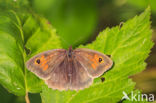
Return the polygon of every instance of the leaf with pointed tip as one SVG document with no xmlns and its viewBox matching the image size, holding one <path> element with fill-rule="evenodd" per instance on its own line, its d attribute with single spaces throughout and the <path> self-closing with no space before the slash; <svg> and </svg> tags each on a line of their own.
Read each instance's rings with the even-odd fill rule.
<svg viewBox="0 0 156 103">
<path fill-rule="evenodd" d="M 30 14 L 25 14 L 25 17 L 21 17 L 22 14 L 19 15 L 13 11 L 9 11 L 5 12 L 0 12 L 0 64 L 0 83 L 9 91 L 17 95 L 25 95 L 26 92 L 31 92 L 36 93 L 40 92 L 44 83 L 44 82 L 37 77 L 26 69 L 25 64 L 26 60 L 30 58 L 32 56 L 38 53 L 48 49 L 61 48 L 61 43 L 58 36 L 56 34 L 55 30 L 44 18 L 36 16 L 36 17 Z M 30 49 L 31 52 L 25 52 Z"/>
<path fill-rule="evenodd" d="M 29 16 L 28 19 L 24 20 L 26 21 L 23 27 L 24 27 L 23 31 L 31 30 L 27 32 L 23 32 L 26 34 L 24 35 L 27 39 L 25 46 L 30 52 L 26 57 L 26 61 L 27 60 L 31 57 L 41 52 L 48 50 L 59 48 L 61 48 L 61 43 L 58 36 L 56 35 L 56 31 L 49 23 L 46 19 L 42 18 L 37 16 L 36 18 L 32 18 L 32 16 Z M 36 76 L 31 72 L 26 70 L 26 74 L 28 91 L 31 92 L 35 93 L 41 91 L 42 87 L 42 86 L 44 83 L 43 81 Z M 35 26 L 30 26 L 28 25 L 32 24 Z M 37 22 L 38 19 L 41 22 Z"/>
<path fill-rule="evenodd" d="M 150 8 L 148 8 L 139 16 L 137 16 L 132 19 L 125 22 L 121 28 L 118 26 L 112 28 L 108 28 L 99 34 L 95 41 L 92 43 L 85 46 L 80 46 L 80 48 L 88 48 L 99 51 L 105 54 L 111 55 L 111 57 L 114 63 L 114 65 L 112 69 L 104 74 L 103 76 L 105 79 L 104 83 L 100 82 L 100 78 L 95 79 L 94 83 L 88 88 L 75 92 L 69 92 L 71 91 L 64 92 L 60 92 L 56 90 L 51 90 L 48 88 L 44 88 L 41 94 L 42 100 L 45 103 L 62 103 L 63 100 L 64 102 L 65 103 L 107 103 L 109 102 L 114 103 L 119 102 L 122 98 L 123 94 L 121 93 L 124 91 L 127 93 L 129 93 L 134 89 L 135 83 L 130 79 L 128 77 L 139 72 L 140 72 L 145 69 L 146 63 L 144 62 L 148 55 L 153 45 L 153 41 L 152 43 L 151 39 L 150 18 Z M 49 100 L 50 97 L 54 97 L 50 99 Z M 61 102 L 60 100 L 61 97 Z"/>
<path fill-rule="evenodd" d="M 0 58 L 0 83 L 11 92 L 18 95 L 24 95 L 25 93 L 25 88 L 24 72 L 24 64 L 23 51 L 24 53 L 23 44 L 23 35 L 20 28 L 20 23 L 19 19 L 15 13 L 16 12 L 11 11 L 9 12 L 1 12 L 0 17 Z"/>
</svg>

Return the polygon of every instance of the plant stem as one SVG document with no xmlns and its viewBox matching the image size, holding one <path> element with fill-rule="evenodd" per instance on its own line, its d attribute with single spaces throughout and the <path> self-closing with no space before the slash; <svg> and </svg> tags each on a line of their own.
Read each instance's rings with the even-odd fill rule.
<svg viewBox="0 0 156 103">
<path fill-rule="evenodd" d="M 28 97 L 28 92 L 26 92 L 25 99 L 26 103 L 30 103 L 29 96 Z"/>
</svg>

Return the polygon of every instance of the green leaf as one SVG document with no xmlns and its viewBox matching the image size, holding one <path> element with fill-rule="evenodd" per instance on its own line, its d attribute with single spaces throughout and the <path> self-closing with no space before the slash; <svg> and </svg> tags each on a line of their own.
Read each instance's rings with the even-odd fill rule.
<svg viewBox="0 0 156 103">
<path fill-rule="evenodd" d="M 66 91 L 62 91 L 54 90 L 48 88 L 47 85 L 44 85 L 42 88 L 42 95 L 41 93 L 42 98 L 42 102 L 45 103 L 66 103 L 66 101 L 70 98 L 72 98 L 70 97 L 77 92 L 74 91 L 68 91 L 70 90 Z"/>
<path fill-rule="evenodd" d="M 56 31 L 48 22 L 48 21 L 41 17 L 36 16 L 38 15 L 24 14 L 20 13 L 20 17 L 20 19 L 18 14 L 13 11 L 9 11 L 5 12 L 0 12 L 0 64 L 0 82 L 4 88 L 5 88 L 10 92 L 15 94 L 16 95 L 25 95 L 26 92 L 36 93 L 40 92 L 42 88 L 41 88 L 44 83 L 44 82 L 37 77 L 26 69 L 25 64 L 26 60 L 30 58 L 32 56 L 40 52 L 51 49 L 57 48 L 61 48 L 61 43 L 58 36 L 56 35 Z M 32 26 L 29 25 L 31 24 Z"/>
<path fill-rule="evenodd" d="M 11 92 L 18 95 L 23 95 L 25 94 L 24 71 L 24 64 L 23 51 L 24 53 L 23 44 L 23 38 L 22 33 L 20 27 L 20 22 L 18 21 L 19 19 L 16 14 L 12 11 L 11 11 L 8 13 L 6 12 L 2 14 L 1 12 L 0 17 L 0 58 L 0 83 Z"/>
<path fill-rule="evenodd" d="M 25 34 L 25 38 L 27 35 L 30 36 L 27 41 L 25 46 L 29 49 L 30 49 L 31 53 L 31 55 L 28 55 L 28 59 L 34 55 L 38 53 L 42 52 L 46 50 L 54 49 L 58 48 L 62 48 L 61 45 L 60 39 L 56 34 L 56 30 L 48 23 L 50 22 L 45 19 L 40 17 L 35 18 L 40 21 L 35 30 L 33 30 L 34 26 L 30 26 L 32 27 L 28 26 L 33 22 L 31 20 L 26 22 L 28 24 L 24 25 L 24 27 L 28 27 L 30 28 L 25 28 L 23 29 L 27 29 L 23 31 L 30 30 L 32 29 L 32 31 L 28 33 Z M 30 35 L 31 33 L 31 37 Z"/>
<path fill-rule="evenodd" d="M 152 33 L 150 27 L 150 8 L 148 8 L 139 16 L 137 16 L 130 20 L 124 23 L 122 27 L 117 26 L 110 29 L 108 28 L 99 34 L 95 41 L 92 43 L 85 46 L 80 46 L 80 48 L 88 48 L 96 50 L 101 52 L 105 54 L 111 55 L 112 60 L 114 61 L 114 65 L 112 69 L 104 74 L 105 81 L 102 83 L 99 78 L 95 79 L 94 83 L 88 88 L 76 92 L 70 91 L 66 91 L 60 92 L 56 90 L 49 89 L 49 88 L 45 86 L 42 91 L 41 95 L 43 103 L 63 103 L 61 102 L 68 103 L 107 103 L 109 102 L 114 103 L 118 102 L 122 99 L 123 95 L 122 92 L 125 91 L 126 93 L 130 93 L 134 89 L 135 83 L 130 79 L 128 77 L 139 72 L 140 72 L 145 69 L 146 63 L 144 62 L 148 55 L 153 45 L 153 43 L 151 40 L 151 35 Z"/>
<path fill-rule="evenodd" d="M 29 4 L 28 0 L 0 0 L 0 11 L 1 9 L 3 13 L 4 10 L 13 10 L 17 12 L 18 11 L 22 12 L 29 8 L 28 4 Z"/>
<path fill-rule="evenodd" d="M 46 19 L 40 17 L 32 18 L 30 15 L 26 21 L 23 27 L 24 28 L 23 31 L 31 30 L 27 32 L 25 32 L 25 38 L 27 38 L 26 45 L 25 45 L 27 49 L 29 49 L 31 53 L 27 55 L 26 60 L 27 60 L 31 57 L 39 53 L 44 51 L 58 48 L 62 48 L 61 45 L 61 43 L 58 36 L 56 34 L 56 30 L 53 28 L 52 27 Z M 36 76 L 32 73 L 26 69 L 27 87 L 28 91 L 34 93 L 41 91 L 42 86 L 44 82 L 42 81 Z M 36 19 L 40 21 L 39 23 L 38 23 L 34 20 Z M 28 25 L 32 24 L 35 26 L 30 26 Z M 32 22 L 33 21 L 35 22 Z"/>
</svg>

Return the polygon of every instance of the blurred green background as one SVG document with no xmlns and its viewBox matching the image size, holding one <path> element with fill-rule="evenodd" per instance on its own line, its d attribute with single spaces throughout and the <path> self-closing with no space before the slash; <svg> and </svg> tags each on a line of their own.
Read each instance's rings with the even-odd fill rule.
<svg viewBox="0 0 156 103">
<path fill-rule="evenodd" d="M 20 5 L 29 5 L 29 8 L 40 15 L 43 16 L 48 19 L 52 26 L 56 28 L 58 36 L 59 35 L 60 35 L 64 48 L 68 48 L 71 44 L 74 48 L 75 47 L 81 44 L 84 44 L 92 42 L 96 37 L 100 31 L 101 31 L 107 27 L 112 27 L 120 24 L 120 23 L 125 21 L 144 11 L 145 7 L 146 8 L 149 4 L 151 8 L 151 17 L 153 33 L 153 40 L 156 44 L 156 0 L 27 0 L 0 0 L 0 6 L 1 8 L 5 8 L 5 4 L 10 3 L 8 4 L 16 7 L 17 2 Z M 137 89 L 141 89 L 144 93 L 154 93 L 156 97 L 156 46 L 154 45 L 150 54 L 150 55 L 147 60 L 147 69 L 144 71 L 136 75 L 131 77 L 136 83 L 136 87 Z M 25 103 L 24 97 L 16 97 L 15 95 L 8 93 L 1 85 L 0 87 L 0 103 Z M 41 101 L 39 94 L 31 94 L 29 95 L 31 102 L 32 103 L 40 103 Z M 7 7 L 10 8 L 12 7 Z"/>
</svg>

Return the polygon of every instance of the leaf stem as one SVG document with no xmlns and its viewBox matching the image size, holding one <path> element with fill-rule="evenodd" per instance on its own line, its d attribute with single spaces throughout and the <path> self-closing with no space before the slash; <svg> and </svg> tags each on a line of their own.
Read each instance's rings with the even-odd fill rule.
<svg viewBox="0 0 156 103">
<path fill-rule="evenodd" d="M 30 103 L 29 96 L 28 97 L 28 92 L 26 92 L 25 99 L 26 103 Z"/>
</svg>

